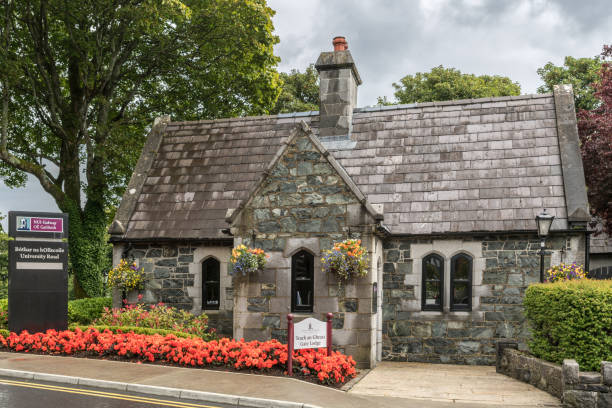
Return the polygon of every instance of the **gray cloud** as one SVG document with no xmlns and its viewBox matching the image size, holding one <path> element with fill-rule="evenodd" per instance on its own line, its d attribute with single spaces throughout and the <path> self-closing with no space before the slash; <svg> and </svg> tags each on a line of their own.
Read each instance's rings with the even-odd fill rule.
<svg viewBox="0 0 612 408">
<path fill-rule="evenodd" d="M 274 21 L 281 41 L 276 50 L 282 59 L 280 69 L 286 71 L 292 68 L 304 69 L 309 63 L 314 62 L 321 51 L 331 49 L 331 39 L 336 35 L 345 35 L 364 82 L 360 88 L 359 105 L 375 104 L 377 96 L 393 94 L 392 84 L 407 74 L 426 71 L 437 65 L 451 66 L 470 73 L 506 75 L 521 84 L 524 93 L 534 93 L 540 82 L 535 70 L 550 61 L 560 64 L 566 55 L 591 56 L 599 54 L 603 44 L 612 42 L 612 17 L 608 0 L 584 1 L 560 0 L 556 1 L 532 0 L 515 1 L 441 0 L 405 1 L 346 0 L 296 2 L 269 0 L 270 6 L 278 11 Z"/>
</svg>

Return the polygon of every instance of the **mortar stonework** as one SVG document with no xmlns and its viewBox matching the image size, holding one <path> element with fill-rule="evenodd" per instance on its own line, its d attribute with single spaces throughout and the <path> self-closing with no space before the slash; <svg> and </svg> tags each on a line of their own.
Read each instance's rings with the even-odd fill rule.
<svg viewBox="0 0 612 408">
<path fill-rule="evenodd" d="M 214 328 L 221 336 L 232 336 L 233 292 L 231 277 L 228 273 L 228 265 L 231 249 L 227 247 L 213 247 L 184 243 L 182 244 L 137 244 L 130 246 L 126 253 L 120 254 L 115 254 L 117 264 L 122 256 L 136 261 L 138 266 L 144 269 L 145 281 L 144 288 L 141 292 L 142 296 L 142 301 L 148 304 L 155 304 L 159 302 L 197 314 L 206 313 L 209 319 L 209 327 Z M 202 310 L 202 262 L 211 257 L 217 259 L 220 263 L 220 303 L 219 310 Z M 121 303 L 119 291 L 114 296 L 114 306 L 118 307 Z"/>
<path fill-rule="evenodd" d="M 383 286 L 384 291 L 383 308 L 383 360 L 471 364 L 493 364 L 495 360 L 495 342 L 500 339 L 510 339 L 518 341 L 520 349 L 526 349 L 526 341 L 530 334 L 523 315 L 522 299 L 526 288 L 529 284 L 539 281 L 539 241 L 536 236 L 492 236 L 456 239 L 423 239 L 409 238 L 388 240 L 384 242 Z M 450 258 L 460 252 L 470 255 L 473 259 L 472 292 L 472 311 L 450 311 L 448 302 L 450 291 Z M 444 258 L 444 303 L 442 311 L 422 311 L 421 300 L 422 258 L 431 253 L 436 253 Z M 584 249 L 579 247 L 581 235 L 569 235 L 562 237 L 552 237 L 547 240 L 546 268 L 552 263 L 582 261 Z"/>
<path fill-rule="evenodd" d="M 334 313 L 334 345 L 353 356 L 360 366 L 369 366 L 373 364 L 371 351 L 373 319 L 372 308 L 372 287 L 375 271 L 370 270 L 368 276 L 340 284 L 332 275 L 323 273 L 321 262 L 322 251 L 331 248 L 334 242 L 350 237 L 360 238 L 371 256 L 376 247 L 375 238 L 366 226 L 372 222 L 361 204 L 336 171 L 304 132 L 294 138 L 247 204 L 232 227 L 236 238 L 234 242 L 262 248 L 270 255 L 264 270 L 250 275 L 235 277 L 234 337 L 249 340 L 286 339 L 287 322 L 286 315 L 291 312 L 291 256 L 303 249 L 314 255 L 314 300 L 313 313 L 294 313 L 296 322 L 310 316 L 324 321 L 327 312 Z"/>
</svg>

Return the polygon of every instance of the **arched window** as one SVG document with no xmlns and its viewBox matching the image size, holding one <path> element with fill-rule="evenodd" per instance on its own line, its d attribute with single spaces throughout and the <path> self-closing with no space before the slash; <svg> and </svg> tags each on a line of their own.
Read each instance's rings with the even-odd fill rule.
<svg viewBox="0 0 612 408">
<path fill-rule="evenodd" d="M 443 291 L 444 269 L 444 259 L 440 256 L 436 254 L 430 254 L 423 259 L 422 270 L 422 310 L 442 310 L 443 306 Z"/>
<path fill-rule="evenodd" d="M 471 310 L 472 275 L 472 257 L 466 254 L 460 253 L 451 258 L 450 293 L 450 310 Z"/>
<path fill-rule="evenodd" d="M 292 275 L 292 312 L 312 312 L 314 300 L 314 256 L 306 251 L 301 251 L 292 256 L 292 267 L 291 271 Z"/>
<path fill-rule="evenodd" d="M 220 265 L 219 261 L 213 258 L 209 258 L 202 263 L 202 310 L 218 310 L 220 303 Z"/>
</svg>

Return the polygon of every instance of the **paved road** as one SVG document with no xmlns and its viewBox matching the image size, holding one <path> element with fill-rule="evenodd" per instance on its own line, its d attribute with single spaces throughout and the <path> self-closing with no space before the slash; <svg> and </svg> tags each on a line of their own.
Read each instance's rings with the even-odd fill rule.
<svg viewBox="0 0 612 408">
<path fill-rule="evenodd" d="M 0 408 L 79 408 L 83 407 L 92 408 L 152 408 L 161 407 L 198 408 L 228 408 L 229 405 L 197 401 L 181 400 L 163 397 L 147 396 L 142 394 L 99 390 L 93 388 L 49 383 L 0 378 Z"/>
</svg>

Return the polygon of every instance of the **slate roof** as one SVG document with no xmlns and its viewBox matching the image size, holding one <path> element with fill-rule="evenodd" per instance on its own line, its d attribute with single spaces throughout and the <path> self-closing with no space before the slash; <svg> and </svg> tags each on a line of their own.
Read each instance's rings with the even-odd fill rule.
<svg viewBox="0 0 612 408">
<path fill-rule="evenodd" d="M 327 145 L 333 156 L 367 197 L 369 203 L 382 205 L 385 225 L 395 234 L 425 234 L 450 232 L 535 230 L 534 216 L 544 208 L 556 216 L 554 228 L 563 229 L 568 227 L 554 97 L 550 94 L 505 97 L 356 109 L 353 116 L 353 148 L 336 150 Z M 203 239 L 228 238 L 221 230 L 227 227 L 226 212 L 244 200 L 293 128 L 303 120 L 318 134 L 318 112 L 307 112 L 288 115 L 252 117 L 210 121 L 170 122 L 162 129 L 158 147 L 152 142 L 150 166 L 139 167 L 143 172 L 134 175 L 117 217 L 127 228 L 121 239 L 174 238 Z M 131 201 L 125 198 L 129 192 L 137 197 Z"/>
<path fill-rule="evenodd" d="M 604 232 L 603 231 L 603 226 L 600 219 L 596 221 L 598 221 L 594 228 L 591 228 L 592 232 L 590 243 L 590 252 L 593 254 L 612 254 L 612 237 Z"/>
</svg>

